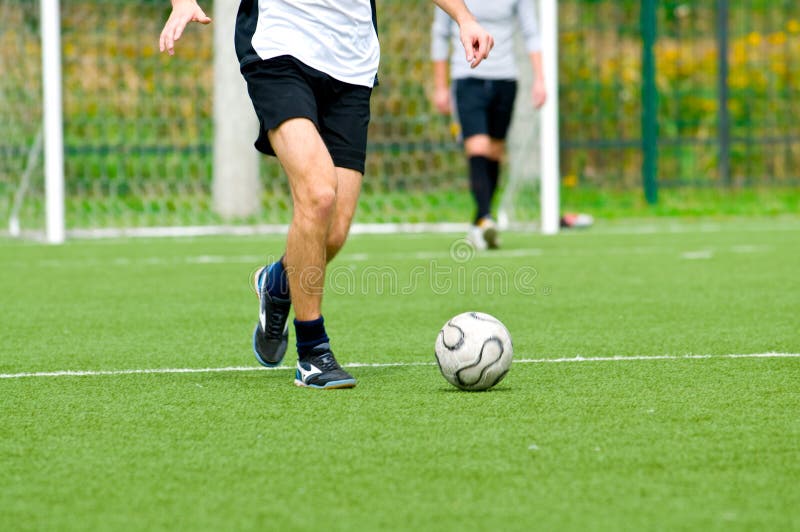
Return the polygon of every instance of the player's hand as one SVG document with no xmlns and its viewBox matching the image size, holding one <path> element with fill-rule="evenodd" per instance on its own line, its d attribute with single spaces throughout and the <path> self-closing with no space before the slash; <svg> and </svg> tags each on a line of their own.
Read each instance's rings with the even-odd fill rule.
<svg viewBox="0 0 800 532">
<path fill-rule="evenodd" d="M 547 93 L 544 81 L 537 79 L 533 84 L 531 94 L 533 104 L 536 109 L 540 109 L 546 101 L 547 97 Z"/>
<path fill-rule="evenodd" d="M 198 5 L 195 0 L 173 0 L 173 9 L 160 35 L 159 46 L 161 52 L 167 51 L 170 55 L 174 55 L 174 50 L 175 42 L 179 40 L 187 24 L 191 22 L 198 22 L 202 24 L 209 24 L 211 20 Z"/>
<path fill-rule="evenodd" d="M 449 115 L 451 112 L 451 95 L 449 87 L 441 87 L 434 90 L 433 101 L 434 105 L 438 112 L 444 115 Z"/>
<path fill-rule="evenodd" d="M 460 24 L 460 38 L 466 53 L 466 59 L 470 64 L 471 68 L 477 67 L 484 59 L 488 58 L 490 51 L 494 44 L 494 39 L 476 20 L 472 19 Z"/>
</svg>

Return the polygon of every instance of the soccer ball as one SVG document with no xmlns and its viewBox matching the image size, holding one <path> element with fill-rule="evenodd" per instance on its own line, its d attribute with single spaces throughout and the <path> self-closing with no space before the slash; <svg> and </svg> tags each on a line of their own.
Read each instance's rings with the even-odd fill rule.
<svg viewBox="0 0 800 532">
<path fill-rule="evenodd" d="M 493 316 L 478 312 L 466 312 L 453 317 L 440 330 L 435 345 L 435 355 L 442 374 L 448 382 L 463 390 L 476 391 L 490 388 L 502 380 L 510 369 L 513 356 L 511 337 L 505 326 Z"/>
</svg>

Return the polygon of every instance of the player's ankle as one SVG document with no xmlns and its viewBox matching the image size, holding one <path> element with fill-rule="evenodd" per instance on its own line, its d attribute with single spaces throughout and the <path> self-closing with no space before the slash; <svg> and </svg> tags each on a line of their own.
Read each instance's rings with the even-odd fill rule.
<svg viewBox="0 0 800 532">
<path fill-rule="evenodd" d="M 298 356 L 301 359 L 308 357 L 316 347 L 322 344 L 329 343 L 329 339 L 326 333 L 324 323 L 324 319 L 321 315 L 319 318 L 312 320 L 294 320 L 294 324 L 296 333 L 296 341 Z"/>
</svg>

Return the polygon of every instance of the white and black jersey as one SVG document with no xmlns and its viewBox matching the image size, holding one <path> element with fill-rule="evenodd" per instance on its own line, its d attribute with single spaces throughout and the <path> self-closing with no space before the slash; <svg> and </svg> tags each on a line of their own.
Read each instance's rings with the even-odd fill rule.
<svg viewBox="0 0 800 532">
<path fill-rule="evenodd" d="M 375 0 L 241 0 L 237 18 L 235 41 L 241 68 L 256 61 L 287 55 L 291 56 L 311 67 L 345 83 L 370 87 L 375 83 L 380 55 L 376 23 Z"/>
</svg>

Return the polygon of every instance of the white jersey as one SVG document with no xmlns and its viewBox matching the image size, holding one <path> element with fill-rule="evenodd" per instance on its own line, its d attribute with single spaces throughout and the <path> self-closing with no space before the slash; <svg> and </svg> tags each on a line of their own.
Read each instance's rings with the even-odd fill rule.
<svg viewBox="0 0 800 532">
<path fill-rule="evenodd" d="M 516 79 L 518 73 L 514 58 L 514 32 L 518 26 L 522 34 L 527 52 L 540 52 L 541 45 L 534 4 L 533 0 L 465 0 L 466 4 L 478 21 L 494 38 L 495 45 L 487 59 L 474 69 L 470 68 L 460 44 L 458 27 L 445 12 L 437 7 L 432 27 L 431 54 L 433 61 L 450 59 L 452 79 L 472 77 L 483 79 Z"/>
<path fill-rule="evenodd" d="M 374 0 L 242 0 L 237 18 L 236 39 L 237 52 L 242 67 L 256 60 L 264 60 L 284 55 L 290 55 L 305 64 L 343 82 L 370 87 L 374 85 L 379 64 L 380 50 L 377 35 Z"/>
</svg>

